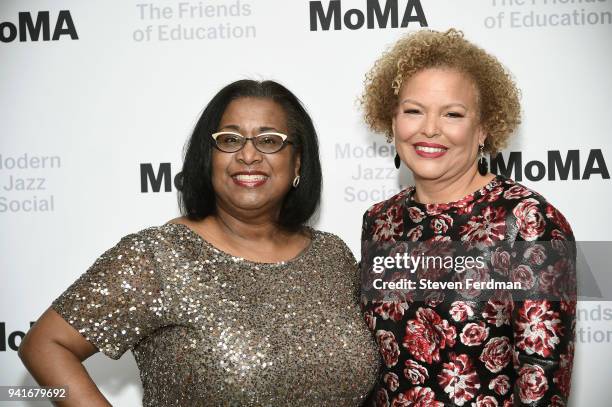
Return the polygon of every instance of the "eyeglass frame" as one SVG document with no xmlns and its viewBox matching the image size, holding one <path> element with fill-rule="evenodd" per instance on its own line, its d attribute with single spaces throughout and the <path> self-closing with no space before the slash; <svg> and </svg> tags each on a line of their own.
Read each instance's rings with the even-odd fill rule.
<svg viewBox="0 0 612 407">
<path fill-rule="evenodd" d="M 253 137 L 246 137 L 241 134 L 237 132 L 229 131 L 222 131 L 210 134 L 214 141 L 214 145 L 219 151 L 230 154 L 238 152 L 242 150 L 250 139 L 253 144 L 254 148 L 259 152 L 265 154 L 274 154 L 279 152 L 288 144 L 295 145 L 296 143 L 288 139 L 288 135 L 282 133 L 269 131 L 263 132 Z M 256 145 L 255 140 L 260 137 L 265 135 L 273 135 L 280 136 L 282 140 L 282 144 L 279 149 L 273 152 L 265 152 L 260 150 Z M 217 143 L 217 137 L 223 134 L 231 134 L 239 137 L 245 140 L 242 145 L 238 150 L 234 151 L 225 151 L 220 148 Z"/>
</svg>

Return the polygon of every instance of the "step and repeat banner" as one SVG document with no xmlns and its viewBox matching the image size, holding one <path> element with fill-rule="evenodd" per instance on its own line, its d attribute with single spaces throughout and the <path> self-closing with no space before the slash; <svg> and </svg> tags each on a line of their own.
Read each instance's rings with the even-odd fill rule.
<svg viewBox="0 0 612 407">
<path fill-rule="evenodd" d="M 457 27 L 471 40 L 498 57 L 511 70 L 522 92 L 523 124 L 508 149 L 491 161 L 492 168 L 540 192 L 567 216 L 579 241 L 612 241 L 612 180 L 612 115 L 610 110 L 612 90 L 612 0 L 393 0 L 287 1 L 275 0 L 109 1 L 4 1 L 0 2 L 0 279 L 0 385 L 29 385 L 34 383 L 15 352 L 29 326 L 71 282 L 120 237 L 178 216 L 175 180 L 180 170 L 183 146 L 204 106 L 222 86 L 239 79 L 276 79 L 302 99 L 318 130 L 324 174 L 324 197 L 314 227 L 341 235 L 358 258 L 361 218 L 365 209 L 411 183 L 406 169 L 396 171 L 393 165 L 394 148 L 380 135 L 371 134 L 363 123 L 357 100 L 367 71 L 384 50 L 405 32 L 427 28 L 442 30 Z M 578 308 L 577 341 L 571 406 L 607 406 L 612 396 L 612 302 L 599 299 L 581 301 Z M 84 362 L 93 378 L 113 405 L 140 405 L 142 385 L 131 353 L 116 362 L 98 354 Z"/>
</svg>

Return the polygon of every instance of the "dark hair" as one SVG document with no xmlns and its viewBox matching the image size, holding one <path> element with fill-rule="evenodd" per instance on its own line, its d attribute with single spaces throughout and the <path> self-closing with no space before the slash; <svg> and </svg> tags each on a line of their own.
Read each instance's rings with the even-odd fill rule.
<svg viewBox="0 0 612 407">
<path fill-rule="evenodd" d="M 290 135 L 297 142 L 294 146 L 301 159 L 299 187 L 290 189 L 282 205 L 278 222 L 280 227 L 290 230 L 297 230 L 307 222 L 317 209 L 321 197 L 322 178 L 317 136 L 312 120 L 297 97 L 286 88 L 275 81 L 239 80 L 226 86 L 217 93 L 208 104 L 201 115 L 185 148 L 184 162 L 178 185 L 179 192 L 178 197 L 181 214 L 192 220 L 200 220 L 216 212 L 216 199 L 212 184 L 211 169 L 211 162 L 213 146 L 211 135 L 218 130 L 218 126 L 227 107 L 231 101 L 244 97 L 252 97 L 269 99 L 279 104 L 286 113 Z"/>
</svg>

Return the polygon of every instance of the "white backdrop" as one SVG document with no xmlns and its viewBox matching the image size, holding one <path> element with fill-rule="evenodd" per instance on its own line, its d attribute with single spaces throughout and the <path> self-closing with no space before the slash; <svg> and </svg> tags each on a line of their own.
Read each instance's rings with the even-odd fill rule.
<svg viewBox="0 0 612 407">
<path fill-rule="evenodd" d="M 612 187 L 608 173 L 612 160 L 611 70 L 612 0 L 352 0 L 319 2 L 270 0 L 116 1 L 1 1 L 0 6 L 0 249 L 0 386 L 33 384 L 15 353 L 23 333 L 51 302 L 104 251 L 124 235 L 178 216 L 175 189 L 141 192 L 141 164 L 151 165 L 156 174 L 160 164 L 168 163 L 172 177 L 180 170 L 182 148 L 201 110 L 216 91 L 231 81 L 244 78 L 278 80 L 302 99 L 319 131 L 324 177 L 324 196 L 316 227 L 342 236 L 358 257 L 361 214 L 372 204 L 391 195 L 408 182 L 408 174 L 396 172 L 383 137 L 369 133 L 362 122 L 356 100 L 361 91 L 364 75 L 381 52 L 404 32 L 421 28 L 418 20 L 439 31 L 454 27 L 464 30 L 466 37 L 496 55 L 513 73 L 521 90 L 524 121 L 517 137 L 503 155 L 506 162 L 511 152 L 520 152 L 523 164 L 509 175 L 542 193 L 567 216 L 579 241 L 612 241 L 612 216 L 609 209 Z M 579 307 L 578 338 L 571 406 L 605 406 L 612 397 L 611 302 L 582 302 Z M 131 353 L 116 362 L 96 354 L 85 365 L 113 405 L 139 405 L 141 396 L 140 379 Z M 408 28 L 377 21 L 368 29 L 367 7 L 396 3 L 399 23 L 407 6 L 414 7 Z M 555 168 L 547 164 L 550 151 L 559 151 L 564 159 L 569 150 L 579 150 L 579 176 L 561 180 Z M 317 16 L 311 31 L 311 2 L 330 17 L 328 31 Z M 546 175 L 539 181 L 528 172 L 540 164 L 526 165 L 533 160 L 541 162 Z"/>
</svg>

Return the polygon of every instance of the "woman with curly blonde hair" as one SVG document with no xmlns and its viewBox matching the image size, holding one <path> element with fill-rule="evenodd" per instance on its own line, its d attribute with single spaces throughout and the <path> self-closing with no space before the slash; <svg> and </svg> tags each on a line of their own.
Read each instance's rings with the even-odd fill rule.
<svg viewBox="0 0 612 407">
<path fill-rule="evenodd" d="M 412 273 L 416 288 L 381 298 L 380 285 L 364 284 L 362 296 L 366 321 L 375 334 L 384 363 L 382 375 L 375 394 L 377 406 L 515 406 L 564 406 L 568 398 L 574 350 L 575 295 L 573 233 L 564 216 L 540 195 L 510 179 L 489 173 L 485 154 L 502 150 L 520 123 L 519 92 L 510 74 L 495 57 L 465 39 L 462 32 L 453 29 L 443 32 L 424 30 L 406 35 L 380 57 L 366 77 L 362 102 L 365 120 L 372 130 L 395 142 L 397 168 L 402 161 L 412 172 L 415 185 L 368 209 L 364 215 L 362 234 L 362 275 L 366 283 L 382 258 L 395 257 L 399 251 L 409 252 L 413 241 L 422 250 L 426 244 L 446 242 L 481 255 L 483 262 L 467 266 L 462 271 L 414 266 Z M 397 280 L 401 266 L 396 262 L 379 276 Z M 443 281 L 449 289 L 434 291 L 431 287 L 444 287 Z M 560 242 L 570 242 L 569 248 Z"/>
</svg>

